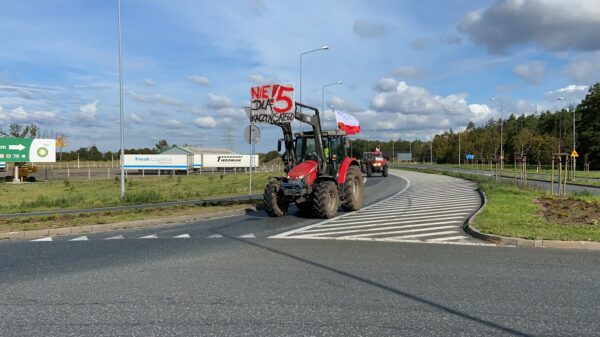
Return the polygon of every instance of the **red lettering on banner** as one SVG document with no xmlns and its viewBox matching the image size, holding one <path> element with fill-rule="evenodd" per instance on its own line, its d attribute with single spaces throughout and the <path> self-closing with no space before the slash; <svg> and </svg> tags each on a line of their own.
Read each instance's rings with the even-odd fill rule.
<svg viewBox="0 0 600 337">
<path fill-rule="evenodd" d="M 260 94 L 260 87 L 252 87 L 251 90 L 251 96 L 252 100 L 257 99 L 259 98 Z"/>
<path fill-rule="evenodd" d="M 293 91 L 293 87 L 280 86 L 275 100 L 278 102 L 282 101 L 286 104 L 284 107 L 280 108 L 274 106 L 273 109 L 274 112 L 279 113 L 287 112 L 292 108 L 293 104 L 292 100 L 289 97 L 285 96 L 285 92 L 288 91 Z"/>
</svg>

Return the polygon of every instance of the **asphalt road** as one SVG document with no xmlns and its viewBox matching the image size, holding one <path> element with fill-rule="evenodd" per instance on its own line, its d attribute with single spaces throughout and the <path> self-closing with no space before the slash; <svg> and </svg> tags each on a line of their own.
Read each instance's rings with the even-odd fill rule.
<svg viewBox="0 0 600 337">
<path fill-rule="evenodd" d="M 65 241 L 70 237 L 59 238 L 52 242 L 0 241 L 0 336 L 334 336 L 351 335 L 374 336 L 424 335 L 544 335 L 597 336 L 600 329 L 600 253 L 583 251 L 403 242 L 334 240 L 273 239 L 269 236 L 318 223 L 318 220 L 301 218 L 295 213 L 280 219 L 267 218 L 264 213 L 141 230 L 112 232 L 80 242 Z M 369 203 L 383 200 L 406 188 L 406 181 L 395 177 L 375 178 L 368 180 Z M 436 185 L 437 177 L 423 175 L 423 179 L 431 178 L 430 187 Z M 158 239 L 138 239 L 154 234 Z M 189 238 L 172 238 L 187 233 Z M 103 240 L 110 236 L 124 239 Z"/>
</svg>

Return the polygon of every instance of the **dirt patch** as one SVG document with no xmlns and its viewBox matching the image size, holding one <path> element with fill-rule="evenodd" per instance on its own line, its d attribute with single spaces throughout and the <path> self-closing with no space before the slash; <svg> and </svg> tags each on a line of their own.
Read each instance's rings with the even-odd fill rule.
<svg viewBox="0 0 600 337">
<path fill-rule="evenodd" d="M 544 217 L 548 222 L 569 225 L 592 225 L 600 227 L 600 202 L 589 202 L 582 200 L 570 198 L 541 197 L 535 200 L 540 207 L 540 215 Z"/>
</svg>

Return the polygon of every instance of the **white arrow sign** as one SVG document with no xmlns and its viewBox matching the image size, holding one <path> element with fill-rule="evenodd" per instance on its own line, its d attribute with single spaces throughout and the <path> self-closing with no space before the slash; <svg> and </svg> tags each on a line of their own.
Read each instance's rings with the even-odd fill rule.
<svg viewBox="0 0 600 337">
<path fill-rule="evenodd" d="M 16 145 L 9 145 L 9 150 L 16 150 L 21 151 L 26 148 L 24 145 L 20 144 Z"/>
</svg>

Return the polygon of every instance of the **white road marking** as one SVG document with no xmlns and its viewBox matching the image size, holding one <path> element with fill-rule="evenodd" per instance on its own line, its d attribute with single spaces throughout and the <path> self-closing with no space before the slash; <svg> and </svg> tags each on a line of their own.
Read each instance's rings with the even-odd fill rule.
<svg viewBox="0 0 600 337">
<path fill-rule="evenodd" d="M 495 246 L 491 244 L 485 244 L 469 241 L 470 237 L 465 234 L 462 228 L 464 222 L 481 206 L 481 198 L 476 184 L 449 177 L 437 177 L 433 178 L 429 175 L 404 171 L 401 177 L 407 181 L 407 186 L 401 191 L 375 204 L 370 205 L 358 211 L 346 213 L 334 218 L 272 236 L 269 238 L 286 238 L 332 240 L 374 241 L 391 242 L 413 242 L 439 244 L 454 244 Z"/>
<path fill-rule="evenodd" d="M 158 238 L 156 234 L 151 234 L 153 235 L 142 236 L 144 237 L 139 237 L 139 239 L 156 239 Z"/>
<path fill-rule="evenodd" d="M 53 238 L 51 237 L 46 237 L 42 238 L 31 240 L 31 242 L 46 242 L 53 241 Z"/>
<path fill-rule="evenodd" d="M 449 237 L 444 237 L 440 238 L 428 239 L 425 241 L 431 242 L 435 242 L 448 241 L 464 239 L 468 239 L 468 237 L 466 236 L 453 236 Z"/>
<path fill-rule="evenodd" d="M 175 236 L 172 238 L 178 238 L 176 239 L 185 238 L 190 238 L 192 237 L 188 234 L 183 234 L 181 235 Z"/>
<path fill-rule="evenodd" d="M 103 240 L 113 240 L 124 239 L 124 236 L 122 235 L 117 235 L 119 236 L 108 237 L 110 238 L 106 238 Z"/>
<path fill-rule="evenodd" d="M 239 238 L 256 238 L 256 236 L 252 233 L 250 233 L 248 234 L 243 235 L 237 237 Z"/>
<path fill-rule="evenodd" d="M 456 228 L 456 226 L 439 226 L 437 227 L 430 227 L 424 228 L 410 229 L 406 230 L 406 229 L 394 231 L 381 232 L 377 232 L 362 234 L 343 236 L 339 238 L 348 237 L 370 237 L 383 235 L 398 234 L 406 233 L 421 232 L 433 231 L 437 230 L 444 229 Z M 428 233 L 428 235 L 434 235 L 442 232 L 434 232 L 432 233 Z M 393 227 L 388 229 L 394 229 Z M 382 230 L 381 228 L 377 230 Z"/>
<path fill-rule="evenodd" d="M 431 222 L 426 222 L 418 223 L 420 221 L 414 221 L 418 224 L 413 224 L 398 226 L 391 227 L 392 225 L 406 223 L 412 223 L 410 222 L 391 222 L 384 225 L 379 224 L 361 225 L 356 225 L 337 228 L 311 229 L 303 232 L 304 233 L 315 233 L 324 232 L 328 231 L 332 233 L 343 233 L 336 230 L 353 229 L 358 229 L 357 231 L 368 231 L 364 228 L 373 228 L 375 227 L 383 229 L 392 228 L 411 228 L 418 227 L 433 226 L 441 224 L 449 224 L 453 223 L 458 224 L 462 222 L 458 220 L 455 221 Z M 363 228 L 359 229 L 358 228 Z"/>
<path fill-rule="evenodd" d="M 343 222 L 340 222 L 336 227 L 348 226 L 353 227 L 353 225 L 372 224 L 380 225 L 393 224 L 417 222 L 422 222 L 430 220 L 441 219 L 446 219 L 463 218 L 469 213 L 452 213 L 448 214 L 425 216 L 403 216 L 400 214 L 393 218 L 377 219 L 375 220 L 349 219 Z M 331 225 L 323 228 L 331 229 L 333 225 Z"/>
<path fill-rule="evenodd" d="M 219 238 L 223 238 L 223 235 L 219 234 L 216 234 L 208 236 L 208 238 L 212 239 Z"/>
<path fill-rule="evenodd" d="M 389 238 L 390 240 L 403 239 L 413 238 L 422 237 L 432 236 L 450 234 L 459 234 L 459 232 L 455 230 L 456 231 L 447 231 L 419 234 L 408 235 L 393 237 Z"/>
<path fill-rule="evenodd" d="M 68 241 L 87 241 L 89 240 L 87 236 L 79 236 L 81 237 L 77 237 L 70 240 Z"/>
</svg>

